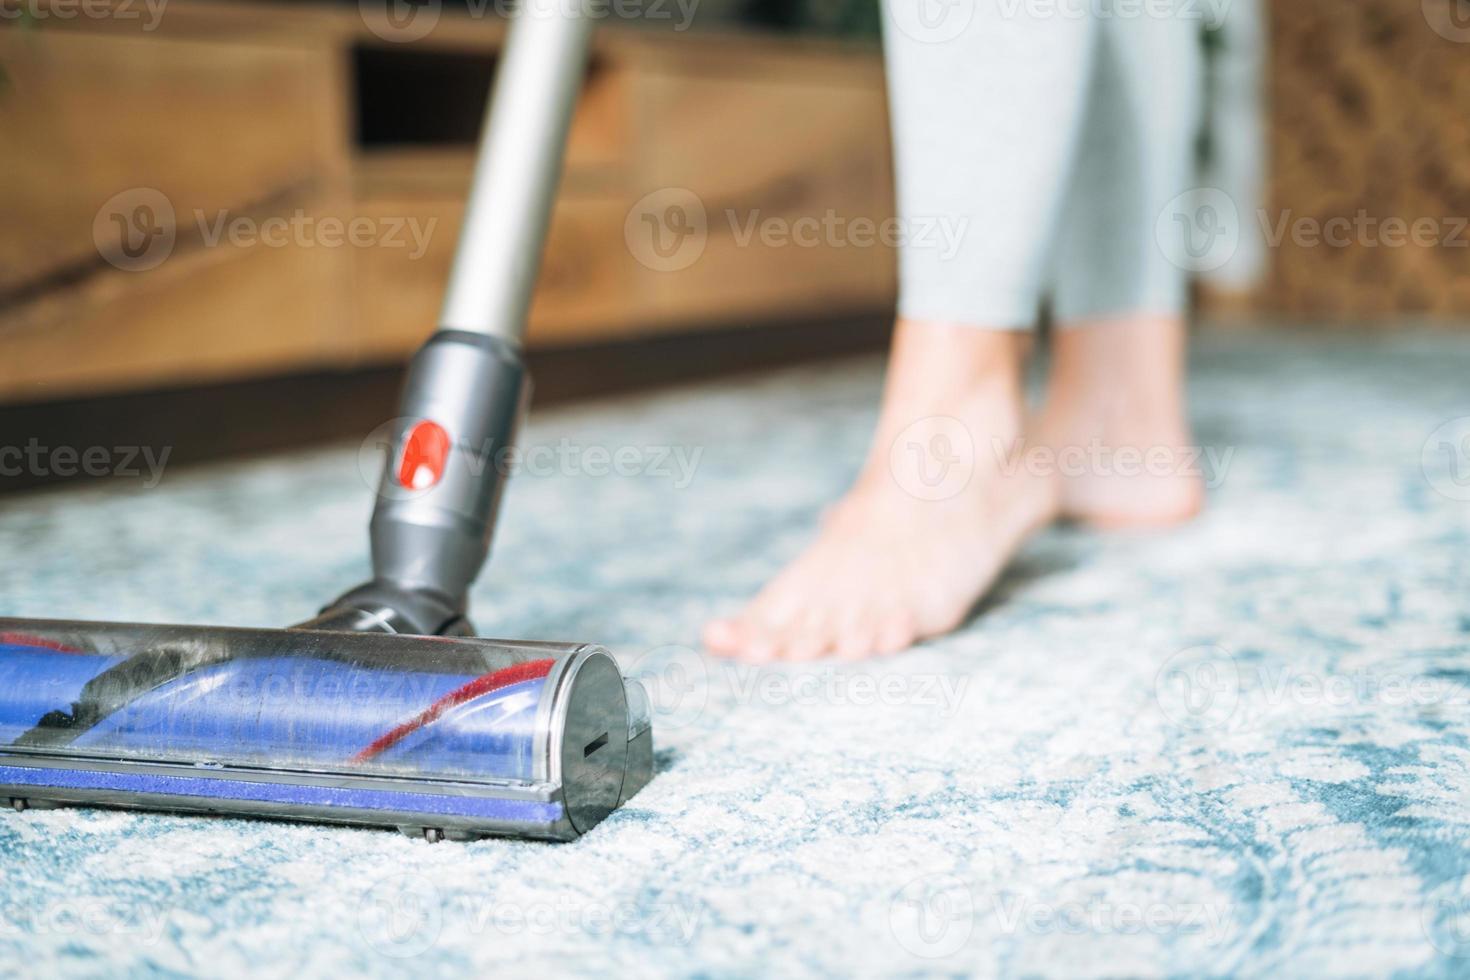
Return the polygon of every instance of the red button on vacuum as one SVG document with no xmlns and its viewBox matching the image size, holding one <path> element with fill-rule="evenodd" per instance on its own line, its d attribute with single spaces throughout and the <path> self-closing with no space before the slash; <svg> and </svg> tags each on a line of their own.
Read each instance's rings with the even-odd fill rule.
<svg viewBox="0 0 1470 980">
<path fill-rule="evenodd" d="M 398 483 L 405 488 L 417 490 L 427 489 L 435 485 L 443 475 L 450 448 L 450 440 L 446 431 L 436 423 L 428 420 L 417 423 L 409 433 L 405 443 L 397 474 Z"/>
</svg>

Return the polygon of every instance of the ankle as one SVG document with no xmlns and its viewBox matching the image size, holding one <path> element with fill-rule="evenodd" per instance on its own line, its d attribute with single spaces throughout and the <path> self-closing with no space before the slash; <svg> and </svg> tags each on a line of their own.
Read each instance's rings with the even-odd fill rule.
<svg viewBox="0 0 1470 980">
<path fill-rule="evenodd" d="M 1054 333 L 1051 355 L 1053 373 L 1064 379 L 1085 383 L 1120 383 L 1176 381 L 1184 377 L 1188 327 L 1181 317 L 1140 317 L 1079 321 L 1061 325 Z"/>
<path fill-rule="evenodd" d="M 1014 331 L 990 329 L 942 321 L 898 319 L 889 356 L 888 393 L 902 397 L 925 393 L 960 394 L 982 388 L 1019 389 L 1022 369 L 1030 344 L 1030 335 Z"/>
<path fill-rule="evenodd" d="M 990 456 L 995 439 L 1011 440 L 1020 433 L 1024 415 L 1022 369 L 1028 341 L 1025 335 L 938 322 L 901 320 L 895 334 L 878 426 L 859 484 L 868 488 L 916 485 L 913 494 L 923 497 L 932 491 L 925 483 L 936 472 L 974 472 Z"/>
<path fill-rule="evenodd" d="M 1139 318 L 1072 324 L 1057 332 L 1049 372 L 1047 415 L 1051 426 L 1073 431 L 1081 429 L 1096 434 L 1111 431 L 1161 431 L 1184 428 L 1185 326 L 1181 318 Z"/>
</svg>

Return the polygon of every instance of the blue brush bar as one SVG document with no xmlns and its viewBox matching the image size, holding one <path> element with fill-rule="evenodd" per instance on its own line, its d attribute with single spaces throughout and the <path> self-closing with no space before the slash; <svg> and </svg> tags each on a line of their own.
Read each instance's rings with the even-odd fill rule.
<svg viewBox="0 0 1470 980">
<path fill-rule="evenodd" d="M 125 657 L 7 644 L 0 651 L 0 746 L 70 750 L 90 756 L 190 765 L 215 764 L 439 778 L 530 782 L 535 780 L 537 719 L 545 688 L 545 677 L 518 678 L 479 693 L 476 674 L 409 670 L 310 656 L 249 656 L 138 678 Z M 392 741 L 363 759 L 360 755 L 392 732 Z"/>
</svg>

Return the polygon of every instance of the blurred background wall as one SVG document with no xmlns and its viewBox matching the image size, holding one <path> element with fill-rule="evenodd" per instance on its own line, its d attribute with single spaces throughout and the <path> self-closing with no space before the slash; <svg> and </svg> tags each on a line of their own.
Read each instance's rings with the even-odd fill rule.
<svg viewBox="0 0 1470 980">
<path fill-rule="evenodd" d="M 125 403 L 188 442 L 187 429 L 229 445 L 225 418 L 196 418 L 158 393 L 307 377 L 309 386 L 255 388 L 241 404 L 257 414 L 250 448 L 342 433 L 360 418 L 336 407 L 354 395 L 388 405 L 397 368 L 434 326 L 466 190 L 474 143 L 504 28 L 491 0 L 319 2 L 172 0 L 0 0 L 0 403 L 7 437 L 49 426 L 103 425 Z M 566 393 L 596 393 L 647 377 L 651 358 L 677 377 L 742 363 L 881 344 L 894 296 L 893 256 L 880 231 L 893 211 L 877 0 L 642 0 L 601 30 L 577 116 L 530 340 L 545 364 L 560 356 Z M 1236 189 L 1228 202 L 1241 248 L 1262 245 L 1263 275 L 1253 284 L 1205 282 L 1201 312 L 1217 322 L 1393 329 L 1428 319 L 1461 324 L 1470 313 L 1470 69 L 1470 26 L 1459 0 L 1266 0 L 1261 129 L 1267 150 L 1261 199 Z M 617 354 L 658 340 L 643 356 Z"/>
</svg>

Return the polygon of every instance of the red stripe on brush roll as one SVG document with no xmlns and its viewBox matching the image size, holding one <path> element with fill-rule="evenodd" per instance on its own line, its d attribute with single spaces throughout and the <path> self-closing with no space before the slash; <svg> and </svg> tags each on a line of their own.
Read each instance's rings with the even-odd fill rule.
<svg viewBox="0 0 1470 980">
<path fill-rule="evenodd" d="M 552 658 L 518 664 L 483 675 L 441 697 L 413 718 L 391 729 L 353 757 L 353 762 L 366 762 L 381 754 L 412 733 L 432 723 L 450 709 L 490 693 L 518 683 L 547 676 L 555 662 Z"/>
<path fill-rule="evenodd" d="M 14 632 L 0 632 L 0 645 L 7 645 L 26 646 L 50 650 L 63 653 L 81 653 L 82 651 L 56 641 Z"/>
</svg>

